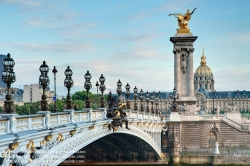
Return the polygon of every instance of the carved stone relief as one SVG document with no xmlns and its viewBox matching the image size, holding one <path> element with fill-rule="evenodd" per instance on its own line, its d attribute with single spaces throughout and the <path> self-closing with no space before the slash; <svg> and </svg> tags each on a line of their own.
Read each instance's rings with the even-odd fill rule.
<svg viewBox="0 0 250 166">
<path fill-rule="evenodd" d="M 193 42 L 177 42 L 174 44 L 181 46 L 193 46 Z"/>
<path fill-rule="evenodd" d="M 182 73 L 185 74 L 187 69 L 188 63 L 188 55 L 187 55 L 183 53 L 182 53 L 180 57 L 180 65 Z"/>
</svg>

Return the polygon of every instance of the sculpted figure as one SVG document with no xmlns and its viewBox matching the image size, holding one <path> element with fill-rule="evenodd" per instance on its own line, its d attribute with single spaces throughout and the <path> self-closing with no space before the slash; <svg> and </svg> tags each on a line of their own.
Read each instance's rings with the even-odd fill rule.
<svg viewBox="0 0 250 166">
<path fill-rule="evenodd" d="M 188 24 L 188 22 L 191 18 L 191 16 L 197 8 L 195 8 L 190 14 L 189 8 L 187 11 L 184 15 L 182 14 L 174 13 L 176 14 L 169 14 L 169 16 L 173 16 L 172 15 L 176 18 L 177 18 L 178 24 L 180 28 L 176 31 L 182 33 L 189 33 Z M 182 31 L 183 30 L 185 31 Z"/>
<path fill-rule="evenodd" d="M 188 56 L 184 54 L 183 53 L 180 57 L 181 60 L 180 63 L 182 73 L 185 74 L 187 69 L 188 60 Z"/>
<path fill-rule="evenodd" d="M 108 101 L 109 107 L 107 111 L 107 118 L 112 118 L 112 122 L 108 126 L 110 130 L 113 129 L 113 132 L 117 131 L 119 126 L 122 127 L 122 123 L 125 122 L 126 128 L 129 129 L 128 126 L 128 121 L 126 117 L 127 116 L 125 112 L 124 111 L 124 107 L 127 105 L 124 103 L 117 104 L 116 98 L 114 97 L 112 97 L 112 93 L 110 91 Z"/>
</svg>

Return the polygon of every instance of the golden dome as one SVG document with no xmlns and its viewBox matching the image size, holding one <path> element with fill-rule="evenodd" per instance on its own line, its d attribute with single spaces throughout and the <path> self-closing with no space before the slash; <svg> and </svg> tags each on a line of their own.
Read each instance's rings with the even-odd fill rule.
<svg viewBox="0 0 250 166">
<path fill-rule="evenodd" d="M 200 76 L 200 74 L 205 75 L 212 75 L 213 74 L 211 69 L 206 65 L 206 57 L 204 55 L 204 48 L 203 51 L 201 59 L 200 66 L 195 70 L 195 74 L 199 74 Z"/>
</svg>

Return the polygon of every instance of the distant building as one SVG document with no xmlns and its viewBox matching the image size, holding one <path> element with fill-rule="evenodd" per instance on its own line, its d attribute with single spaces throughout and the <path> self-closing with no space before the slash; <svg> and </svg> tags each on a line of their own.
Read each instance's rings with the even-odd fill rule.
<svg viewBox="0 0 250 166">
<path fill-rule="evenodd" d="M 41 101 L 42 91 L 43 93 L 42 87 L 38 84 L 33 84 L 29 85 L 24 85 L 23 88 L 24 86 L 23 101 L 24 103 L 28 102 L 32 103 L 34 102 Z M 47 99 L 48 103 L 52 103 L 53 101 L 52 102 L 52 98 L 54 95 L 53 91 L 52 93 L 48 88 L 46 91 Z"/>
<path fill-rule="evenodd" d="M 213 76 L 212 70 L 206 65 L 206 58 L 204 55 L 204 49 L 202 54 L 200 66 L 195 70 L 194 79 L 194 86 L 196 99 L 196 103 L 198 108 L 204 110 L 211 111 L 214 109 L 218 109 L 224 111 L 225 111 L 231 108 L 235 108 L 235 110 L 242 111 L 250 111 L 250 91 L 244 91 L 246 90 L 241 91 L 237 90 L 233 91 L 215 91 L 215 87 L 214 83 L 215 83 Z"/>
<path fill-rule="evenodd" d="M 2 63 L 3 61 L 6 57 L 6 55 L 0 54 L 0 87 L 6 87 L 6 85 L 2 80 L 2 74 L 1 74 L 4 68 Z"/>
</svg>

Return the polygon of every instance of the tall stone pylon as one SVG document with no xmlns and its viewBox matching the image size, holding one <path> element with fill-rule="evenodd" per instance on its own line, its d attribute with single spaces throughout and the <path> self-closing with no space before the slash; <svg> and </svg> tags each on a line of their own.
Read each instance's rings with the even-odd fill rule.
<svg viewBox="0 0 250 166">
<path fill-rule="evenodd" d="M 178 24 L 180 28 L 178 29 L 176 34 L 174 37 L 170 37 L 170 40 L 174 45 L 173 51 L 174 55 L 174 85 L 176 89 L 176 92 L 179 93 L 179 97 L 176 101 L 178 105 L 186 104 L 190 112 L 196 112 L 196 99 L 194 93 L 194 86 L 193 57 L 193 53 L 194 49 L 193 46 L 194 42 L 197 38 L 197 36 L 193 36 L 189 29 L 188 28 L 188 22 L 191 18 L 191 16 L 195 10 L 195 8 L 191 14 L 187 9 L 187 13 L 183 15 L 181 14 L 171 14 L 169 15 L 174 15 L 177 19 Z"/>
<path fill-rule="evenodd" d="M 193 62 L 193 50 L 194 52 L 193 44 L 194 42 L 197 38 L 197 36 L 192 36 L 192 34 L 190 33 L 185 35 L 181 35 L 177 33 L 174 37 L 170 37 L 170 41 L 174 44 L 173 54 L 174 52 L 174 85 L 176 89 L 176 92 L 179 93 L 179 99 L 177 99 L 177 101 L 178 105 L 182 103 L 186 103 L 190 108 L 196 105 L 196 99 L 194 93 L 194 83 Z M 195 107 L 191 109 L 195 109 Z"/>
</svg>

